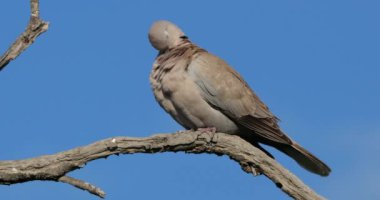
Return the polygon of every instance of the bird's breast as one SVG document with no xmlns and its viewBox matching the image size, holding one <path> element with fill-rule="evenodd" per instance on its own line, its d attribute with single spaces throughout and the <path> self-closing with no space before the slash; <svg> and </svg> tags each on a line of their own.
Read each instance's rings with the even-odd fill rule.
<svg viewBox="0 0 380 200">
<path fill-rule="evenodd" d="M 156 85 L 156 89 L 153 88 L 155 96 L 158 101 L 165 110 L 178 122 L 186 128 L 193 129 L 211 127 L 215 127 L 217 131 L 234 134 L 239 130 L 235 123 L 222 113 L 211 106 L 203 98 L 200 93 L 200 89 L 196 83 L 191 78 L 185 68 L 176 66 L 167 71 L 160 74 L 159 78 L 154 79 L 152 85 Z"/>
</svg>

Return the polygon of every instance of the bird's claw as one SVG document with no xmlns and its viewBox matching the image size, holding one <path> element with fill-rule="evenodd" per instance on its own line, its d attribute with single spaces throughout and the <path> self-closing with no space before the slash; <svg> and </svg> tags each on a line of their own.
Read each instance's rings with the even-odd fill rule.
<svg viewBox="0 0 380 200">
<path fill-rule="evenodd" d="M 199 131 L 203 133 L 216 133 L 216 127 L 207 127 L 205 128 L 198 128 L 197 131 Z"/>
</svg>

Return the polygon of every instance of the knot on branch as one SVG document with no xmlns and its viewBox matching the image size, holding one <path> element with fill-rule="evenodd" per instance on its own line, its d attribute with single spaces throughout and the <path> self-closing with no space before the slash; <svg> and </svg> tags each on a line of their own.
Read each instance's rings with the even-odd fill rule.
<svg viewBox="0 0 380 200">
<path fill-rule="evenodd" d="M 114 151 L 118 149 L 117 140 L 116 138 L 112 138 L 112 139 L 106 141 L 105 144 L 108 150 L 110 151 Z"/>
</svg>

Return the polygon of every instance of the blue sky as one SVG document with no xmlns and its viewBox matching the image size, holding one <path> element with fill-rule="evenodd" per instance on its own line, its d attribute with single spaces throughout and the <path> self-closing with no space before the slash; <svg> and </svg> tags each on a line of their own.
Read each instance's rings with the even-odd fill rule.
<svg viewBox="0 0 380 200">
<path fill-rule="evenodd" d="M 380 150 L 380 77 L 380 50 L 379 1 L 372 0 L 300 1 L 296 0 L 256 1 L 190 1 L 186 2 L 164 1 L 76 1 L 41 1 L 41 17 L 50 23 L 50 29 L 44 34 L 25 52 L 0 73 L 0 131 L 2 139 L 0 150 L 0 160 L 19 159 L 54 153 L 113 136 L 131 136 L 142 137 L 157 133 L 172 132 L 183 129 L 155 103 L 149 84 L 148 77 L 156 52 L 150 45 L 147 38 L 147 31 L 155 20 L 166 19 L 178 24 L 193 41 L 209 51 L 221 57 L 237 70 L 282 121 L 280 125 L 290 136 L 330 165 L 332 172 L 328 178 L 320 177 L 303 170 L 295 162 L 273 149 L 268 148 L 284 166 L 293 172 L 319 193 L 330 199 L 380 199 L 380 189 L 378 168 L 380 161 L 377 154 Z M 186 155 L 182 152 L 150 155 L 127 155 L 91 162 L 84 168 L 69 174 L 99 186 L 107 192 L 107 199 L 213 199 L 288 199 L 285 195 L 264 177 L 253 177 L 243 172 L 237 164 L 227 158 L 213 155 Z M 33 199 L 97 199 L 93 196 L 66 184 L 51 182 L 29 182 L 10 186 L 0 186 L 0 199 L 28 200 Z M 3 0 L 0 15 L 0 51 L 4 52 L 25 27 L 29 16 L 29 1 L 13 0 Z"/>
</svg>

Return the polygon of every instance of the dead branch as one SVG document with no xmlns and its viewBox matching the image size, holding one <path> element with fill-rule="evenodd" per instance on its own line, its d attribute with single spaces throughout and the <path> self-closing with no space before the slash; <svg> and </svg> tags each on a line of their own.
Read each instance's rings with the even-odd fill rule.
<svg viewBox="0 0 380 200">
<path fill-rule="evenodd" d="M 34 42 L 37 37 L 48 29 L 48 23 L 41 20 L 39 16 L 39 0 L 32 0 L 30 1 L 31 7 L 31 14 L 29 22 L 25 30 L 9 48 L 0 58 L 0 71 L 11 61 L 15 59 L 18 56 L 28 47 Z"/>
<path fill-rule="evenodd" d="M 96 195 L 100 197 L 104 197 L 105 193 L 100 189 L 86 182 L 66 176 L 67 173 L 83 167 L 87 163 L 93 160 L 107 157 L 111 155 L 125 154 L 144 153 L 175 152 L 181 151 L 195 154 L 206 153 L 220 155 L 227 155 L 233 160 L 239 163 L 242 169 L 246 172 L 254 175 L 263 174 L 274 182 L 277 187 L 294 199 L 310 200 L 311 199 L 323 199 L 294 175 L 283 167 L 277 162 L 258 149 L 239 137 L 222 133 L 207 133 L 196 131 L 183 131 L 178 133 L 168 134 L 159 134 L 144 138 L 120 137 L 116 137 L 102 140 L 86 146 L 76 148 L 55 154 L 22 160 L 6 161 L 0 161 L 0 184 L 7 185 L 36 180 L 40 180 L 57 181 L 67 183 Z"/>
</svg>

